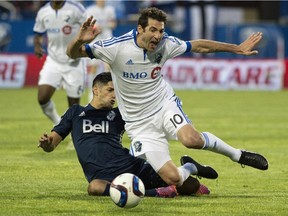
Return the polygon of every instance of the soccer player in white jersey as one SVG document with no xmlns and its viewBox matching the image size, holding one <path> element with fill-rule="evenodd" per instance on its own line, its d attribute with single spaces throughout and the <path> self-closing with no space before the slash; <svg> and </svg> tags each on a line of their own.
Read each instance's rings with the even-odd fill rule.
<svg viewBox="0 0 288 216">
<path fill-rule="evenodd" d="M 68 100 L 69 107 L 75 104 L 79 104 L 81 95 L 83 94 L 84 84 L 84 78 L 86 71 L 86 64 L 84 59 L 72 59 L 67 56 L 66 53 L 67 46 L 70 41 L 78 32 L 82 23 L 86 20 L 85 9 L 80 3 L 68 0 L 66 1 L 51 1 L 47 3 L 38 11 L 33 30 L 35 34 L 34 39 L 34 53 L 38 58 L 42 58 L 45 52 L 42 46 L 46 43 L 45 38 L 47 34 L 47 57 L 43 66 L 40 72 L 38 84 L 38 101 L 44 113 L 55 125 L 59 123 L 60 117 L 57 112 L 54 104 L 51 99 L 56 89 L 63 87 L 66 91 Z"/>
<path fill-rule="evenodd" d="M 194 171 L 199 168 L 189 156 L 183 156 L 180 163 L 188 166 L 177 168 L 169 155 L 168 139 L 177 139 L 188 148 L 209 150 L 229 157 L 233 161 L 259 169 L 264 170 L 268 169 L 268 162 L 262 155 L 234 148 L 209 132 L 198 132 L 182 109 L 181 102 L 174 92 L 171 86 L 161 77 L 161 68 L 167 60 L 187 52 L 209 53 L 214 52 L 229 52 L 244 55 L 253 55 L 258 53 L 253 48 L 262 39 L 262 33 L 252 33 L 245 41 L 238 45 L 203 39 L 186 41 L 167 35 L 164 30 L 167 18 L 166 13 L 156 8 L 145 8 L 140 11 L 137 28 L 122 36 L 106 40 L 102 40 L 88 44 L 99 32 L 92 29 L 96 21 L 91 17 L 84 22 L 78 35 L 72 40 L 67 49 L 67 54 L 72 58 L 87 57 L 100 59 L 106 62 L 111 66 L 116 96 L 121 114 L 126 123 L 125 128 L 131 141 L 130 151 L 133 155 L 146 158 L 161 178 L 169 184 L 180 185 Z M 214 175 L 207 178 L 218 177 Z"/>
</svg>

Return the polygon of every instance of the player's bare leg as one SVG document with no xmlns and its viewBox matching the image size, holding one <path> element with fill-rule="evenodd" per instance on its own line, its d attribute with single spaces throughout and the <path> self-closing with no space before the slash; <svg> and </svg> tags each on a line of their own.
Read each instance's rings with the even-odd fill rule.
<svg viewBox="0 0 288 216">
<path fill-rule="evenodd" d="M 176 167 L 176 166 L 172 160 L 168 161 L 160 168 L 158 172 L 157 172 L 162 179 L 169 185 L 175 185 L 179 188 L 183 183 L 191 174 L 194 175 L 199 175 L 197 176 L 213 179 L 217 178 L 218 176 L 217 172 L 212 168 L 208 166 L 203 166 L 195 161 L 194 160 L 186 163 L 179 167 Z"/>
<path fill-rule="evenodd" d="M 180 174 L 177 167 L 176 166 L 172 160 L 171 160 L 167 162 L 159 169 L 158 173 L 161 178 L 169 185 L 173 185 L 180 186 L 184 183 L 182 182 L 186 179 L 181 179 L 183 178 Z M 185 171 L 187 172 L 183 174 L 187 175 L 186 176 L 187 179 L 190 174 L 190 172 L 189 171 Z M 184 170 L 182 171 L 185 172 Z"/>
<path fill-rule="evenodd" d="M 70 107 L 74 105 L 75 104 L 80 104 L 80 98 L 77 98 L 67 97 L 68 102 L 68 106 Z"/>
<path fill-rule="evenodd" d="M 89 184 L 87 189 L 88 195 L 95 196 L 102 196 L 106 189 L 107 185 L 111 185 L 109 184 L 111 183 L 105 180 L 97 179 L 93 179 L 95 180 L 92 180 Z M 107 195 L 109 194 L 105 194 L 103 195 Z"/>
</svg>

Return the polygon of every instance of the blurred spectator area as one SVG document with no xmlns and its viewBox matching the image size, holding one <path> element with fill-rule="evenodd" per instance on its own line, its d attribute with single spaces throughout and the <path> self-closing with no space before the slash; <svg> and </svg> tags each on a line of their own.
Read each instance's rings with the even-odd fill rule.
<svg viewBox="0 0 288 216">
<path fill-rule="evenodd" d="M 243 18 L 241 21 L 246 23 L 249 22 L 278 22 L 280 18 L 280 12 L 281 8 L 285 3 L 286 5 L 286 1 L 218 1 L 219 6 L 220 10 L 228 11 L 230 10 L 234 11 L 238 11 L 238 13 L 241 13 Z M 232 17 L 228 17 L 232 19 L 234 18 Z"/>
<path fill-rule="evenodd" d="M 241 19 L 237 22 L 261 22 L 265 21 L 272 22 L 277 22 L 288 16 L 288 2 L 284 0 L 282 1 L 215 1 L 219 8 L 220 14 L 224 14 L 236 13 L 237 17 L 241 14 Z M 107 0 L 107 4 L 113 5 L 117 12 L 117 17 L 120 22 L 126 22 L 135 21 L 139 8 L 150 6 L 156 6 L 164 10 L 169 14 L 173 16 L 173 8 L 180 4 L 184 5 L 190 1 L 161 0 L 132 1 L 120 0 Z M 0 16 L 1 20 L 10 19 L 10 20 L 21 19 L 34 19 L 40 7 L 48 1 L 4 1 L 0 0 Z M 78 0 L 86 7 L 95 2 L 91 0 Z M 221 16 L 219 20 L 230 20 L 231 17 Z"/>
<path fill-rule="evenodd" d="M 288 1 L 238 1 L 213 1 L 217 6 L 218 14 L 213 39 L 233 43 L 239 43 L 252 31 L 262 31 L 265 37 L 260 47 L 260 52 L 264 55 L 258 55 L 259 58 L 281 58 L 288 56 L 288 45 L 284 39 L 288 37 Z M 47 1 L 4 1 L 0 0 L 0 52 L 33 52 L 33 26 L 37 12 L 41 6 L 47 3 Z M 168 34 L 173 35 L 185 40 L 191 39 L 187 30 L 189 21 L 185 15 L 182 23 L 185 28 L 180 28 L 179 15 L 175 11 L 175 7 L 180 6 L 187 8 L 191 1 L 159 0 L 133 1 L 115 0 L 107 0 L 107 4 L 115 6 L 118 24 L 113 33 L 115 36 L 125 33 L 135 27 L 137 22 L 139 9 L 150 6 L 155 6 L 168 12 L 168 22 L 165 30 Z M 222 53 L 212 57 L 216 57 L 233 58 L 228 53 Z M 93 1 L 78 0 L 86 7 L 95 2 Z M 200 1 L 194 0 L 193 2 L 199 3 Z"/>
<path fill-rule="evenodd" d="M 3 20 L 16 20 L 17 18 L 17 9 L 13 3 L 6 1 L 0 1 L 0 19 Z"/>
<path fill-rule="evenodd" d="M 41 6 L 45 4 L 48 1 L 0 1 L 0 16 L 1 20 L 16 20 L 31 19 L 35 19 L 37 12 Z"/>
</svg>

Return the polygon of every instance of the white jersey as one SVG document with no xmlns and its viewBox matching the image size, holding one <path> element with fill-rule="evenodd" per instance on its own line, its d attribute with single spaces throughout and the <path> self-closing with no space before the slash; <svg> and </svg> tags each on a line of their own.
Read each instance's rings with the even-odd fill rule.
<svg viewBox="0 0 288 216">
<path fill-rule="evenodd" d="M 166 61 L 169 59 L 182 54 L 191 50 L 191 46 L 189 42 L 182 41 L 177 38 L 169 36 L 165 34 L 162 40 L 158 45 L 155 51 L 151 52 L 148 52 L 138 46 L 136 42 L 136 28 L 128 33 L 119 37 L 99 41 L 86 45 L 86 53 L 92 58 L 98 58 L 109 64 L 112 70 L 112 75 L 118 106 L 121 112 L 123 119 L 127 122 L 131 122 L 144 119 L 156 113 L 174 96 L 174 92 L 171 86 L 166 82 L 161 74 L 161 69 Z"/>
<path fill-rule="evenodd" d="M 33 31 L 37 34 L 42 34 L 47 33 L 47 37 L 48 39 L 47 44 L 48 48 L 48 55 L 53 59 L 58 62 L 62 63 L 73 62 L 74 60 L 68 57 L 66 53 L 67 46 L 70 42 L 77 34 L 82 24 L 86 19 L 85 9 L 82 4 L 73 1 L 67 0 L 62 7 L 58 10 L 54 10 L 51 6 L 49 2 L 42 7 L 38 12 L 36 17 L 36 21 L 34 25 Z"/>
<path fill-rule="evenodd" d="M 96 5 L 92 5 L 88 7 L 87 6 L 86 13 L 87 17 L 93 16 L 94 19 L 96 19 L 96 25 L 100 27 L 101 29 L 101 34 L 98 35 L 96 39 L 99 40 L 101 39 L 105 39 L 113 36 L 113 34 L 112 30 L 108 25 L 109 21 L 114 20 L 116 20 L 116 13 L 114 7 L 107 5 L 104 7 L 103 8 Z"/>
</svg>

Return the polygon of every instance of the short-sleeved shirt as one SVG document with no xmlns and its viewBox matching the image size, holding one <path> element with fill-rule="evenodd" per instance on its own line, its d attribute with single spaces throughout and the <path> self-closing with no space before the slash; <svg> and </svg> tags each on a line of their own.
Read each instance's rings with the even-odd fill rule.
<svg viewBox="0 0 288 216">
<path fill-rule="evenodd" d="M 74 105 L 67 110 L 62 117 L 61 122 L 52 129 L 56 132 L 64 139 L 71 131 L 72 138 L 79 161 L 88 182 L 90 182 L 94 179 L 102 179 L 112 181 L 117 176 L 123 173 L 132 173 L 139 176 L 148 188 L 153 184 L 157 186 L 164 184 L 161 179 L 157 182 L 152 179 L 158 178 L 151 166 L 145 162 L 145 160 L 131 156 L 128 150 L 122 146 L 121 141 L 124 130 L 124 122 L 117 107 L 110 110 L 96 109 L 89 104 L 84 107 L 80 105 Z"/>
<path fill-rule="evenodd" d="M 50 1 L 47 3 L 38 11 L 33 29 L 35 34 L 43 34 L 47 33 L 48 55 L 53 59 L 58 62 L 63 63 L 72 62 L 76 61 L 67 56 L 66 51 L 68 45 L 71 40 L 75 37 L 79 30 L 81 25 L 86 19 L 85 9 L 82 4 L 71 0 L 67 0 L 61 8 L 57 10 L 52 9 Z"/>
<path fill-rule="evenodd" d="M 158 112 L 174 96 L 174 92 L 170 84 L 165 81 L 161 73 L 161 69 L 166 61 L 171 58 L 178 56 L 186 52 L 191 51 L 191 45 L 189 41 L 185 42 L 173 36 L 169 36 L 165 33 L 162 39 L 155 50 L 151 52 L 149 52 L 138 46 L 136 38 L 137 36 L 137 31 L 135 29 L 119 37 L 93 42 L 85 46 L 86 47 L 86 51 L 90 58 L 97 58 L 109 64 L 111 68 L 114 87 L 119 109 L 120 109 L 123 118 L 127 123 L 144 119 Z"/>
</svg>

